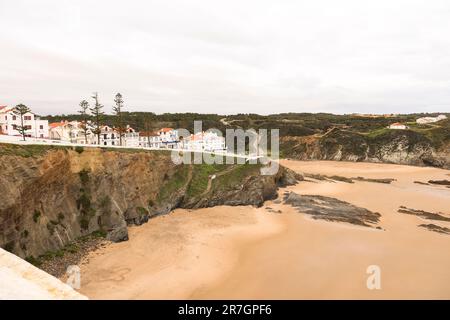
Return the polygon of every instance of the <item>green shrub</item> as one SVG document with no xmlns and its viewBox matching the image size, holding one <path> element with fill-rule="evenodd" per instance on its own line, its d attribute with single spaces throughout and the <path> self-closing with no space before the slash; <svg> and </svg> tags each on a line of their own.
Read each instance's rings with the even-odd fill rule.
<svg viewBox="0 0 450 320">
<path fill-rule="evenodd" d="M 42 264 L 42 262 L 38 259 L 33 256 L 28 256 L 24 259 L 28 262 L 37 267 L 40 267 Z"/>
<path fill-rule="evenodd" d="M 4 250 L 5 250 L 12 253 L 14 249 L 15 245 L 15 242 L 13 241 L 11 241 L 7 243 L 4 246 Z"/>
<path fill-rule="evenodd" d="M 37 223 L 41 215 L 41 214 L 38 210 L 34 210 L 33 219 L 34 222 Z"/>
<path fill-rule="evenodd" d="M 88 219 L 84 217 L 82 219 L 81 217 L 80 224 L 80 225 L 83 230 L 87 230 L 89 227 L 89 219 Z"/>
<path fill-rule="evenodd" d="M 81 209 L 82 214 L 87 214 L 91 206 L 91 201 L 89 197 L 86 193 L 82 193 L 78 199 L 77 200 L 77 207 L 80 211 Z"/>
<path fill-rule="evenodd" d="M 84 149 L 82 146 L 77 146 L 74 148 L 76 152 L 80 154 L 83 153 Z"/>
<path fill-rule="evenodd" d="M 53 235 L 55 230 L 55 225 L 49 222 L 46 226 L 50 233 L 50 235 Z"/>
<path fill-rule="evenodd" d="M 99 205 L 102 210 L 103 208 L 103 211 L 109 211 L 111 207 L 111 198 L 107 195 L 105 195 L 105 196 L 101 198 Z"/>
<path fill-rule="evenodd" d="M 79 249 L 79 248 L 75 243 L 71 243 L 71 244 L 66 245 L 63 250 L 70 253 L 76 253 Z"/>
<path fill-rule="evenodd" d="M 136 209 L 137 213 L 141 216 L 144 216 L 149 214 L 148 210 L 142 207 L 137 207 Z"/>
<path fill-rule="evenodd" d="M 80 171 L 79 174 L 80 179 L 83 186 L 87 185 L 89 182 L 89 171 L 85 169 L 84 169 Z"/>
<path fill-rule="evenodd" d="M 106 238 L 107 232 L 103 230 L 97 230 L 93 232 L 92 232 L 91 236 L 95 238 Z"/>
</svg>

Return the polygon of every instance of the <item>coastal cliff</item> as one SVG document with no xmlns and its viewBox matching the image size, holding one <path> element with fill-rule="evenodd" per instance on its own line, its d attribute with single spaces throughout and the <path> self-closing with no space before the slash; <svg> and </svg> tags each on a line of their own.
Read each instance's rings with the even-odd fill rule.
<svg viewBox="0 0 450 320">
<path fill-rule="evenodd" d="M 259 172 L 260 166 L 247 164 L 237 165 L 175 165 L 171 160 L 170 151 L 149 151 L 118 149 L 110 150 L 97 148 L 30 146 L 0 144 L 0 216 L 0 246 L 21 257 L 31 260 L 49 251 L 54 251 L 64 247 L 79 238 L 94 234 L 100 234 L 109 240 L 118 241 L 128 240 L 127 226 L 145 223 L 151 217 L 169 212 L 175 208 L 196 208 L 220 205 L 248 205 L 261 206 L 265 200 L 275 197 L 278 186 L 292 184 L 302 177 L 281 166 L 276 176 L 262 176 Z"/>
<path fill-rule="evenodd" d="M 383 129 L 370 134 L 362 134 L 340 129 L 335 129 L 323 135 L 315 135 L 299 137 L 283 137 L 280 142 L 282 155 L 285 158 L 290 158 L 300 160 L 322 160 L 378 162 L 399 164 L 421 166 L 432 166 L 450 169 L 450 131 L 445 128 L 445 131 L 441 132 L 440 140 L 436 141 L 416 132 L 407 130 L 393 130 Z"/>
</svg>

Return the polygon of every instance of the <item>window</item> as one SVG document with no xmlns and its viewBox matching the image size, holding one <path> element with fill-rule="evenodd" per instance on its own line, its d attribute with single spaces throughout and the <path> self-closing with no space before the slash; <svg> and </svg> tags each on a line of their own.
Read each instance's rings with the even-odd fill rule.
<svg viewBox="0 0 450 320">
<path fill-rule="evenodd" d="M 115 143 L 116 142 L 112 141 L 112 145 L 115 145 Z"/>
<path fill-rule="evenodd" d="M 32 126 L 30 125 L 25 125 L 25 130 L 31 130 L 32 128 Z"/>
<path fill-rule="evenodd" d="M 107 145 L 107 142 L 105 140 L 104 145 Z"/>
<path fill-rule="evenodd" d="M 12 119 L 15 120 L 18 118 L 14 115 Z"/>
<path fill-rule="evenodd" d="M 32 120 L 32 116 L 24 116 L 24 120 Z"/>
<path fill-rule="evenodd" d="M 104 138 L 106 141 L 107 138 L 107 134 L 104 134 Z"/>
<path fill-rule="evenodd" d="M 43 126 L 44 125 L 40 125 L 39 127 L 42 131 L 44 129 Z"/>
<path fill-rule="evenodd" d="M 17 130 L 17 125 L 15 124 L 12 125 L 13 130 Z"/>
<path fill-rule="evenodd" d="M 42 134 L 40 134 L 40 138 L 44 138 L 44 135 Z"/>
</svg>

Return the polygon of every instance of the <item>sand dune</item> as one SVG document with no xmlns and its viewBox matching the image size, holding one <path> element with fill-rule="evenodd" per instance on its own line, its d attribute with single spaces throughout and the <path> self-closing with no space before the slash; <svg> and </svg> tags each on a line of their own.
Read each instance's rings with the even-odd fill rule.
<svg viewBox="0 0 450 320">
<path fill-rule="evenodd" d="M 342 223 L 314 220 L 290 206 L 276 201 L 267 202 L 263 208 L 241 207 L 219 207 L 189 211 L 177 210 L 166 216 L 159 217 L 142 226 L 130 228 L 130 241 L 111 245 L 91 254 L 82 267 L 82 293 L 91 298 L 149 298 L 153 299 L 198 298 L 274 298 L 299 299 L 330 298 L 382 299 L 401 298 L 450 299 L 450 236 L 427 230 L 417 225 L 436 222 L 418 217 L 396 212 L 400 206 L 450 215 L 450 190 L 442 186 L 419 185 L 413 182 L 443 179 L 449 174 L 448 170 L 381 164 L 334 162 L 324 161 L 304 162 L 283 160 L 282 164 L 299 172 L 316 173 L 349 177 L 382 178 L 396 178 L 391 184 L 384 184 L 360 181 L 353 183 L 322 181 L 306 181 L 279 191 L 292 191 L 299 194 L 320 195 L 336 198 L 381 214 L 379 225 L 383 230 Z M 381 290 L 369 290 L 366 286 L 368 265 L 378 265 L 381 269 Z M 283 213 L 271 213 L 264 207 L 270 207 Z M 450 227 L 450 223 L 438 221 L 439 226 Z"/>
</svg>

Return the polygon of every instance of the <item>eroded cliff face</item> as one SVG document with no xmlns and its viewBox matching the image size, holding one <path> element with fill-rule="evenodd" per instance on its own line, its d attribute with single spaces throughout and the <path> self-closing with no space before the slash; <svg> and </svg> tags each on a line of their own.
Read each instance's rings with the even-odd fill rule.
<svg viewBox="0 0 450 320">
<path fill-rule="evenodd" d="M 22 152 L 26 146 L 17 146 L 17 150 L 10 146 L 0 145 L 0 148 L 13 148 L 7 152 L 0 152 L 0 246 L 22 257 L 36 257 L 46 252 L 61 248 L 78 238 L 96 232 L 104 233 L 108 239 L 115 241 L 128 240 L 127 225 L 144 223 L 152 216 L 167 213 L 177 207 L 194 208 L 224 204 L 231 205 L 262 205 L 263 201 L 274 196 L 278 185 L 295 183 L 301 177 L 282 167 L 275 176 L 260 176 L 258 165 L 176 165 L 171 161 L 169 152 L 110 151 L 94 148 L 87 148 L 76 151 L 66 148 L 44 150 L 36 154 Z"/>
<path fill-rule="evenodd" d="M 284 157 L 302 160 L 322 160 L 355 161 L 379 162 L 423 166 L 432 166 L 450 169 L 450 142 L 446 141 L 438 146 L 434 145 L 431 141 L 426 138 L 411 131 L 395 130 L 391 130 L 377 136 L 369 136 L 341 130 L 335 130 L 323 136 L 289 137 L 283 137 L 281 140 L 281 147 Z"/>
</svg>

